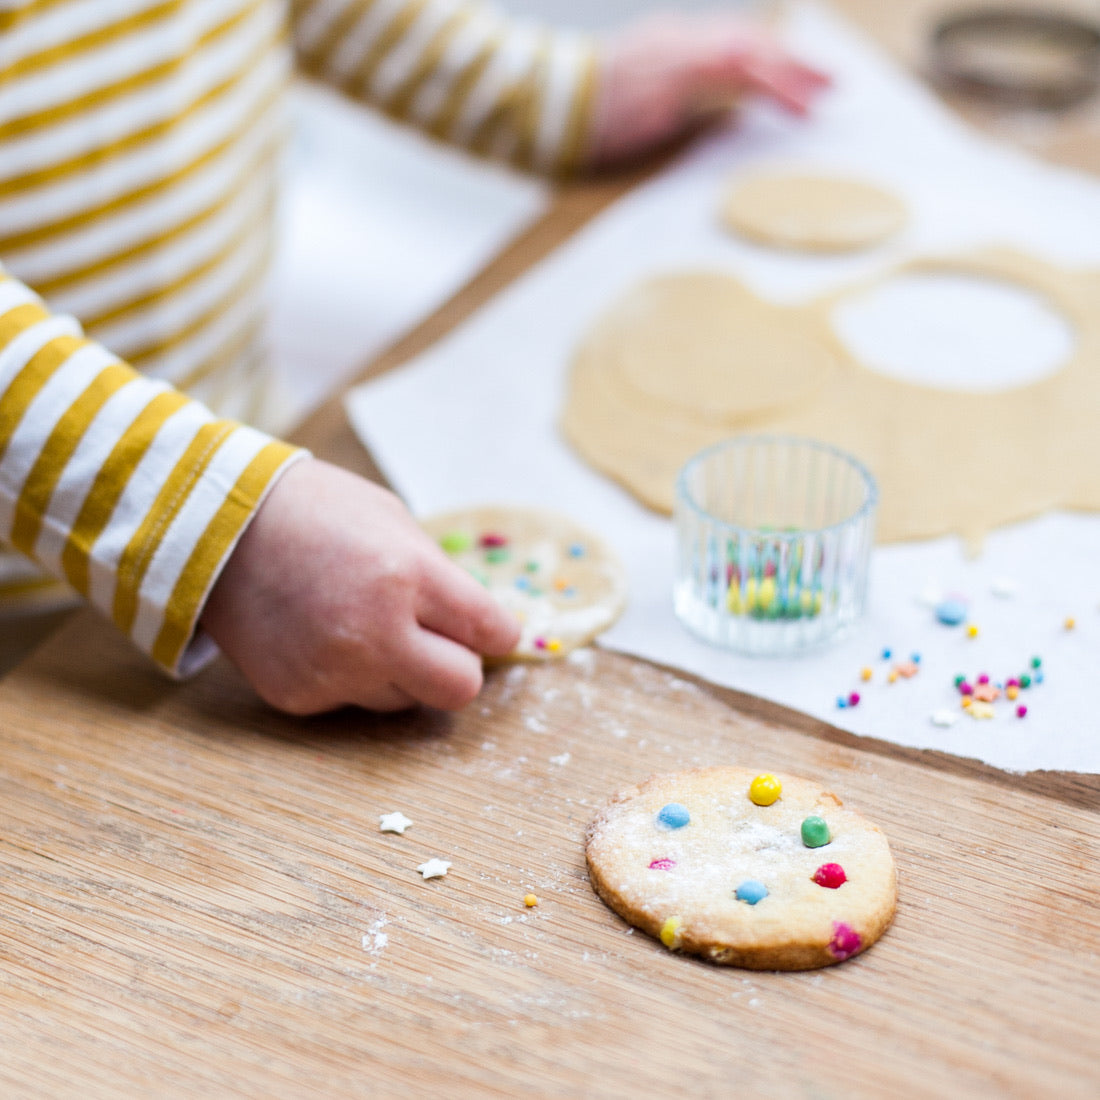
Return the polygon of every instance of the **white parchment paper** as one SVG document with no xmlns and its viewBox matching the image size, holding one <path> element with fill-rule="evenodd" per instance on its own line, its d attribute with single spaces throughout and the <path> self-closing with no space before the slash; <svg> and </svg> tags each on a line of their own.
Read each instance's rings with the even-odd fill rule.
<svg viewBox="0 0 1100 1100">
<path fill-rule="evenodd" d="M 980 759 L 1003 768 L 1100 771 L 1100 578 L 1100 516 L 1054 514 L 993 533 L 979 558 L 968 560 L 956 539 L 880 548 L 873 554 L 869 614 L 843 641 L 794 659 L 742 658 L 701 643 L 682 630 L 672 614 L 673 536 L 671 521 L 641 508 L 629 495 L 584 465 L 556 430 L 572 348 L 587 326 L 613 298 L 647 274 L 687 267 L 728 270 L 774 301 L 800 301 L 922 254 L 1006 243 L 1056 263 L 1100 268 L 1100 182 L 1035 160 L 976 135 L 833 14 L 817 6 L 796 8 L 786 32 L 792 46 L 836 75 L 837 83 L 810 122 L 793 121 L 762 105 L 746 110 L 737 128 L 708 140 L 648 185 L 629 195 L 420 359 L 352 393 L 347 404 L 353 423 L 395 486 L 419 514 L 482 502 L 535 504 L 564 511 L 611 541 L 628 564 L 632 596 L 627 612 L 601 644 L 668 664 L 798 709 L 857 733 Z M 857 256 L 811 257 L 753 247 L 722 232 L 715 214 L 720 187 L 732 175 L 759 165 L 828 167 L 882 183 L 905 198 L 913 211 L 909 229 L 886 246 Z M 1060 337 L 1037 306 L 1034 323 L 975 326 L 965 322 L 967 294 L 950 294 L 958 312 L 945 327 L 983 344 L 972 365 L 974 389 L 1014 384 L 1043 373 Z M 1029 670 L 1032 656 L 1042 658 L 1043 683 L 1021 694 L 1027 717 L 1001 699 L 991 721 L 962 716 L 953 677 L 986 672 L 997 681 Z M 938 624 L 923 598 L 934 592 L 967 596 L 978 637 Z M 880 330 L 928 342 L 921 355 L 936 355 L 936 333 L 871 311 Z M 892 662 L 920 654 L 919 675 L 886 684 Z M 980 402 L 960 394 L 957 430 L 981 414 Z M 937 727 L 929 719 L 940 708 L 961 714 L 952 727 Z M 855 690 L 863 697 L 858 707 L 839 709 L 835 701 Z M 991 318 L 1006 302 L 975 301 Z M 1015 596 L 1000 595 L 1005 578 L 1015 582 Z M 908 345 L 894 358 L 913 359 Z"/>
</svg>

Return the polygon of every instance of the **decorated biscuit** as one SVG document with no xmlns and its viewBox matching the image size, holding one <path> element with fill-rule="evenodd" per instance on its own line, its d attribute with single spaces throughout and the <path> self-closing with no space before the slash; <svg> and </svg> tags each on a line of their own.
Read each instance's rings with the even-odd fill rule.
<svg viewBox="0 0 1100 1100">
<path fill-rule="evenodd" d="M 874 825 L 808 780 L 732 767 L 713 767 L 654 777 L 617 795 L 597 816 L 586 833 L 586 855 L 592 884 L 605 903 L 627 921 L 661 941 L 670 950 L 694 954 L 717 963 L 756 969 L 796 970 L 822 967 L 852 958 L 878 940 L 893 919 L 897 896 L 895 866 L 884 834 Z"/>
<path fill-rule="evenodd" d="M 517 660 L 542 660 L 560 656 L 591 641 L 617 619 L 626 603 L 626 574 L 620 560 L 600 539 L 565 517 L 547 511 L 505 507 L 483 507 L 432 517 L 422 524 L 453 560 L 468 570 L 504 606 L 515 614 L 522 624 L 521 639 L 511 657 Z"/>
</svg>

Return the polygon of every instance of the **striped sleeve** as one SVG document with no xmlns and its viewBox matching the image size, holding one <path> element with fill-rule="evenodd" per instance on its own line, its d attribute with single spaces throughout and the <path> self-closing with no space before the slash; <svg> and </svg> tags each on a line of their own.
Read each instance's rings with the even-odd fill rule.
<svg viewBox="0 0 1100 1100">
<path fill-rule="evenodd" d="M 486 4 L 460 0 L 292 0 L 295 44 L 300 63 L 311 73 L 380 108 L 398 120 L 413 123 L 434 136 L 523 167 L 565 174 L 583 164 L 588 154 L 595 95 L 596 51 L 591 39 L 507 19 Z"/>
<path fill-rule="evenodd" d="M 72 317 L 52 315 L 33 292 L 0 269 L 0 537 L 90 600 L 157 663 L 174 675 L 187 675 L 214 654 L 214 644 L 197 629 L 200 612 L 222 566 L 279 474 L 305 453 L 235 421 L 221 419 L 160 381 L 149 380 L 87 337 Z"/>
</svg>

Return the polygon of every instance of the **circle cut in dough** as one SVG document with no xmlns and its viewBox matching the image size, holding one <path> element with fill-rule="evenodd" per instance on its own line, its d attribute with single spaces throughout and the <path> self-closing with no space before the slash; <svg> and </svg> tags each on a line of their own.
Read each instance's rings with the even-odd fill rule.
<svg viewBox="0 0 1100 1100">
<path fill-rule="evenodd" d="M 740 767 L 710 767 L 653 777 L 617 795 L 596 817 L 586 832 L 586 856 L 592 884 L 603 901 L 623 918 L 674 950 L 697 955 L 712 962 L 754 969 L 797 970 L 827 966 L 858 954 L 879 939 L 893 919 L 897 897 L 896 872 L 886 838 L 878 828 L 811 781 L 784 775 L 770 777 Z"/>
<path fill-rule="evenodd" d="M 542 660 L 556 658 L 586 644 L 614 623 L 626 605 L 626 572 L 619 558 L 604 542 L 568 518 L 543 510 L 501 506 L 473 508 L 435 516 L 421 522 L 424 528 L 455 561 L 483 583 L 496 600 L 518 617 L 522 625 L 521 639 L 509 660 Z"/>
<path fill-rule="evenodd" d="M 722 199 L 721 215 L 724 222 L 732 231 L 753 241 L 773 247 L 814 252 L 840 252 L 861 250 L 880 244 L 900 230 L 907 220 L 907 207 L 898 197 L 871 183 L 837 176 L 796 174 L 785 172 L 767 172 L 736 180 Z"/>
</svg>

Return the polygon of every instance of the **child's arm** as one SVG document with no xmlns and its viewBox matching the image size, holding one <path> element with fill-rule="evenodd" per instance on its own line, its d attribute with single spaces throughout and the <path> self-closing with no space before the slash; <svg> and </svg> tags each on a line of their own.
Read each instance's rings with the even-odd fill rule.
<svg viewBox="0 0 1100 1100">
<path fill-rule="evenodd" d="M 147 379 L 85 336 L 72 317 L 52 315 L 33 292 L 0 270 L 0 536 L 85 596 L 168 672 L 184 675 L 212 656 L 216 637 L 266 699 L 300 713 L 352 702 L 388 708 L 419 700 L 449 707 L 468 702 L 481 684 L 478 651 L 505 653 L 517 642 L 518 627 L 467 574 L 453 566 L 390 494 L 251 428 L 220 418 L 163 383 Z M 197 622 L 212 589 L 206 634 Z"/>
<path fill-rule="evenodd" d="M 505 18 L 489 5 L 465 0 L 349 0 L 341 5 L 319 0 L 294 0 L 295 41 L 300 62 L 312 73 L 435 136 L 528 167 L 555 172 L 624 159 L 671 139 L 735 95 L 752 92 L 768 95 L 792 110 L 804 111 L 827 78 L 788 55 L 765 29 L 728 14 L 703 17 L 668 15 L 632 27 L 603 42 Z"/>
</svg>

